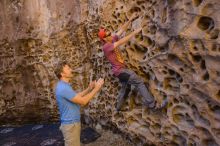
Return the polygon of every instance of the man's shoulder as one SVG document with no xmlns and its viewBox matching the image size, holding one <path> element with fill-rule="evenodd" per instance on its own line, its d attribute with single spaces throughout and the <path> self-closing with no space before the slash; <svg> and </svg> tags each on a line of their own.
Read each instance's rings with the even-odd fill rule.
<svg viewBox="0 0 220 146">
<path fill-rule="evenodd" d="M 60 80 L 57 82 L 57 86 L 66 86 L 68 84 L 64 82 L 65 81 Z"/>
<path fill-rule="evenodd" d="M 103 45 L 103 50 L 105 50 L 113 47 L 113 43 L 108 42 Z"/>
<path fill-rule="evenodd" d="M 56 91 L 59 91 L 65 88 L 70 87 L 70 85 L 62 81 L 58 81 L 56 87 Z"/>
<path fill-rule="evenodd" d="M 72 93 L 70 94 L 75 94 L 75 92 L 71 86 L 72 85 L 70 85 L 67 83 L 60 81 L 62 82 L 58 82 L 56 88 L 55 87 L 55 92 L 56 96 L 60 96 L 58 97 L 63 96 L 67 96 L 65 95 Z"/>
</svg>

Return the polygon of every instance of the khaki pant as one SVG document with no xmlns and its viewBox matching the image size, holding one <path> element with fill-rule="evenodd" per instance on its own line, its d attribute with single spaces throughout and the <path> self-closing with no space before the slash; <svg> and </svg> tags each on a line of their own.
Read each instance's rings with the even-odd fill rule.
<svg viewBox="0 0 220 146">
<path fill-rule="evenodd" d="M 80 136 L 81 126 L 80 122 L 76 122 L 78 123 L 68 124 L 61 124 L 60 129 L 62 132 L 64 138 L 65 144 L 65 146 L 80 146 Z"/>
</svg>

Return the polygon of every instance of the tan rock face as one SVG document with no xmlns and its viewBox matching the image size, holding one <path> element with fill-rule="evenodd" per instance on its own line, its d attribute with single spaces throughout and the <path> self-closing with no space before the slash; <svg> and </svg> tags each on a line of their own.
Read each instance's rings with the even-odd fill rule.
<svg viewBox="0 0 220 146">
<path fill-rule="evenodd" d="M 220 5 L 219 0 L 184 0 L 174 1 L 152 0 L 148 1 L 140 0 L 98 0 L 80 1 L 68 0 L 64 1 L 58 0 L 21 0 L 14 1 L 2 0 L 0 4 L 0 27 L 1 37 L 0 48 L 0 118 L 1 124 L 6 124 L 45 121 L 54 121 L 58 119 L 55 99 L 51 85 L 56 78 L 53 71 L 57 61 L 64 59 L 69 61 L 74 70 L 73 88 L 78 91 L 84 89 L 93 78 L 105 77 L 105 86 L 98 96 L 82 112 L 86 115 L 84 120 L 90 124 L 98 122 L 103 125 L 110 125 L 119 129 L 130 137 L 134 143 L 141 145 L 145 143 L 157 145 L 192 145 L 211 146 L 220 145 L 220 124 L 220 41 L 219 37 L 220 19 L 219 13 Z M 141 106 L 141 98 L 137 91 L 133 88 L 124 107 L 125 112 L 115 113 L 115 105 L 120 85 L 111 72 L 111 66 L 103 55 L 97 33 L 101 25 L 115 32 L 134 12 L 139 12 L 139 16 L 131 25 L 125 35 L 139 27 L 143 28 L 141 33 L 132 39 L 122 47 L 127 66 L 144 79 L 150 91 L 159 102 L 168 97 L 169 101 L 167 108 L 160 112 L 153 112 Z"/>
</svg>

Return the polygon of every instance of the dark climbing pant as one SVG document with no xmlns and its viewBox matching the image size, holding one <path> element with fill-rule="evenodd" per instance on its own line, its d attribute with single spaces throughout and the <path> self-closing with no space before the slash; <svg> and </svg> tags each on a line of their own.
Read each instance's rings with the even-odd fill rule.
<svg viewBox="0 0 220 146">
<path fill-rule="evenodd" d="M 119 93 L 118 97 L 117 106 L 116 104 L 116 109 L 119 110 L 121 109 L 121 107 L 126 100 L 131 89 L 131 85 L 133 85 L 137 88 L 143 99 L 143 104 L 150 108 L 153 108 L 155 106 L 155 102 L 154 98 L 149 92 L 145 85 L 143 80 L 139 77 L 137 75 L 134 71 L 127 69 L 123 69 L 121 73 L 118 76 L 119 79 L 122 85 L 122 86 Z"/>
</svg>

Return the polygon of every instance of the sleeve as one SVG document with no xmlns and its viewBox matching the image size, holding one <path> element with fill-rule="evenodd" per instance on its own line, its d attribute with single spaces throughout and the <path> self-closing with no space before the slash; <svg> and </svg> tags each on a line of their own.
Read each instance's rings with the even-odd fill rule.
<svg viewBox="0 0 220 146">
<path fill-rule="evenodd" d="M 107 53 L 108 53 L 114 50 L 114 43 L 110 43 L 106 44 L 103 48 L 103 50 Z"/>
<path fill-rule="evenodd" d="M 118 41 L 119 40 L 119 36 L 115 34 L 113 37 L 112 43 L 113 41 L 113 43 Z"/>
<path fill-rule="evenodd" d="M 70 87 L 72 86 L 66 86 L 62 91 L 61 95 L 62 94 L 61 96 L 67 99 L 68 100 L 70 100 L 76 96 L 76 92 Z"/>
</svg>

